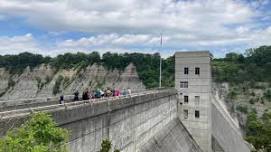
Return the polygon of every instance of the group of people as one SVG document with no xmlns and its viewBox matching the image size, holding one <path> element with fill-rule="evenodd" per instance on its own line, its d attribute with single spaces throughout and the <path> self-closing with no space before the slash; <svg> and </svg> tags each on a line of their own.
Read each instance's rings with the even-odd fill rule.
<svg viewBox="0 0 271 152">
<path fill-rule="evenodd" d="M 132 94 L 132 92 L 130 88 L 121 90 L 117 89 L 112 89 L 108 88 L 104 90 L 100 89 L 92 90 L 92 91 L 87 88 L 82 93 L 82 97 L 80 98 L 79 96 L 80 94 L 78 90 L 74 92 L 74 96 L 73 101 L 85 100 L 101 98 L 108 97 L 114 97 L 130 95 Z M 61 95 L 59 101 L 60 104 L 64 104 L 64 95 Z"/>
<path fill-rule="evenodd" d="M 82 94 L 82 100 L 86 100 L 99 98 L 108 97 L 115 97 L 123 95 L 131 95 L 131 93 L 132 93 L 130 88 L 122 90 L 122 91 L 118 89 L 114 89 L 108 88 L 104 90 L 100 89 L 92 90 L 92 91 L 87 88 L 87 89 L 84 90 Z M 77 90 L 74 94 L 74 101 L 79 101 L 79 91 Z"/>
</svg>

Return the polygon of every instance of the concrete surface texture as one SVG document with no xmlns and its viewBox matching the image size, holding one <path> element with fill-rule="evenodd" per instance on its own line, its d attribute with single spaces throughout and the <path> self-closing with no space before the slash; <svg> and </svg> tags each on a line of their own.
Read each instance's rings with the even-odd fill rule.
<svg viewBox="0 0 271 152">
<path fill-rule="evenodd" d="M 142 146 L 141 151 L 144 152 L 203 152 L 194 140 L 192 136 L 183 125 L 179 119 L 177 118 L 176 118 L 169 123 L 160 131 L 146 143 Z"/>
<path fill-rule="evenodd" d="M 249 145 L 244 141 L 240 131 L 236 125 L 234 120 L 231 117 L 219 103 L 213 97 L 212 102 L 212 135 L 213 137 L 223 150 L 223 152 L 250 152 Z"/>
</svg>

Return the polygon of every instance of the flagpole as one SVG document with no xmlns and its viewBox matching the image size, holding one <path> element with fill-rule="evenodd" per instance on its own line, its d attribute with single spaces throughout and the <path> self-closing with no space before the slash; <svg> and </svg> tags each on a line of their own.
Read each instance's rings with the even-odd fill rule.
<svg viewBox="0 0 271 152">
<path fill-rule="evenodd" d="M 162 57 L 161 53 L 162 49 L 162 33 L 159 35 L 161 36 L 160 47 L 160 69 L 159 82 L 159 88 L 163 87 L 162 86 Z"/>
</svg>

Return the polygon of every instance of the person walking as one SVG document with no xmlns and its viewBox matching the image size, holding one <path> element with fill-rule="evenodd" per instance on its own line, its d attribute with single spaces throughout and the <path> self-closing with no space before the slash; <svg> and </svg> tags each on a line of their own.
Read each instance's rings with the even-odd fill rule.
<svg viewBox="0 0 271 152">
<path fill-rule="evenodd" d="M 74 101 L 79 101 L 79 91 L 77 89 L 74 94 Z"/>
<path fill-rule="evenodd" d="M 61 95 L 59 100 L 59 104 L 64 104 L 64 95 Z"/>
</svg>

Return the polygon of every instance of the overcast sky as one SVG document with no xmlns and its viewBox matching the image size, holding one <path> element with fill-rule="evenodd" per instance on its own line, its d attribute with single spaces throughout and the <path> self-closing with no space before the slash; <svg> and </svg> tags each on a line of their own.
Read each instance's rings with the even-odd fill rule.
<svg viewBox="0 0 271 152">
<path fill-rule="evenodd" d="M 271 2 L 268 0 L 0 0 L 0 54 L 14 54 L 26 51 L 54 56 L 61 53 L 82 51 L 84 52 L 99 51 L 101 54 L 107 51 L 116 52 L 142 52 L 151 53 L 159 51 L 165 56 L 173 55 L 175 51 L 205 50 L 209 50 L 217 57 L 222 57 L 226 53 L 231 51 L 242 52 L 248 48 L 271 44 Z M 160 33 L 163 33 L 163 46 L 162 51 L 160 48 Z"/>
</svg>

